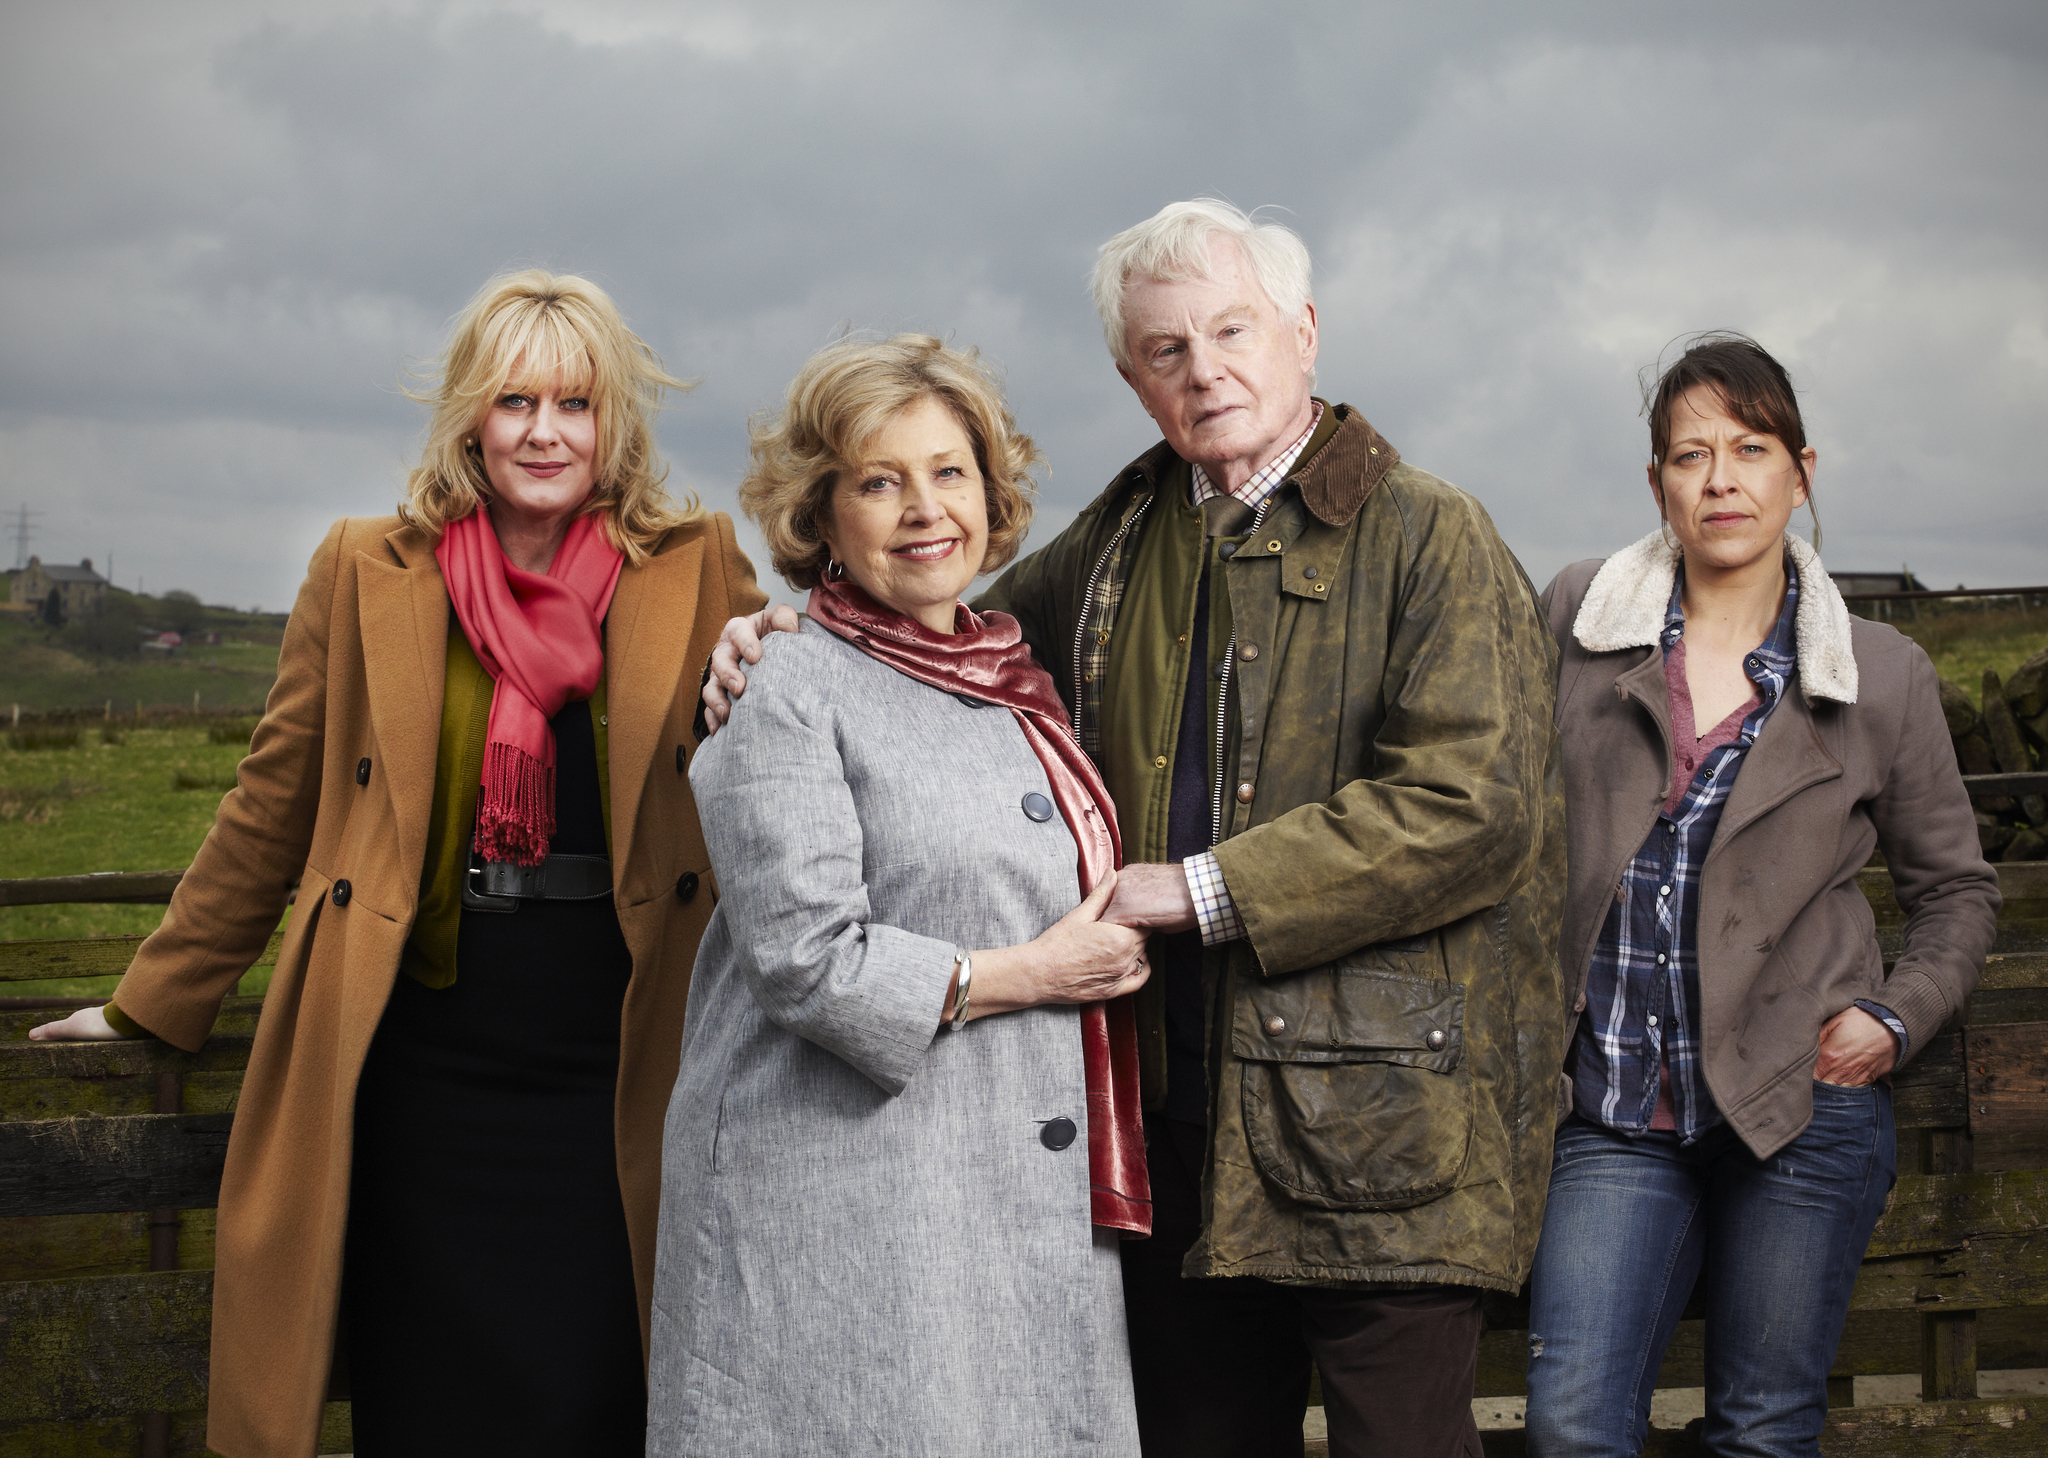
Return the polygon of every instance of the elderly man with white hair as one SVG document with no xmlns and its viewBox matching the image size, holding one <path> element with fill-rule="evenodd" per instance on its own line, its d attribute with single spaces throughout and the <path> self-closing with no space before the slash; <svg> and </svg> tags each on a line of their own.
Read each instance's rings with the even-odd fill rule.
<svg viewBox="0 0 2048 1458">
<path fill-rule="evenodd" d="M 1565 844 L 1553 702 L 1554 646 L 1525 575 L 1474 498 L 1413 466 L 1353 408 L 1314 397 L 1318 328 L 1307 249 L 1290 230 L 1207 199 L 1173 204 L 1102 246 L 1093 291 L 1117 369 L 1163 434 L 1051 543 L 1010 568 L 973 606 L 1015 615 L 1114 795 L 1127 862 L 1105 917 L 1152 931 L 1154 975 L 1137 999 L 1154 1235 L 1124 1243 L 1124 1282 L 1140 1428 L 1147 1455 L 1298 1455 L 1312 1367 L 1320 1372 L 1333 1453 L 1408 1458 L 1480 1452 L 1471 1408 L 1483 1290 L 1514 1291 L 1527 1276 L 1541 1221 L 1561 1085 L 1564 1017 L 1557 958 Z M 730 624 L 705 695 L 714 723 L 771 625 L 769 613 Z"/>
</svg>

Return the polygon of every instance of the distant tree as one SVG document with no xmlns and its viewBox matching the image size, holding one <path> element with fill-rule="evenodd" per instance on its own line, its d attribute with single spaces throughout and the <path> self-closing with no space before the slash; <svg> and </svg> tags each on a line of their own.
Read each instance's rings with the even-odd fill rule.
<svg viewBox="0 0 2048 1458">
<path fill-rule="evenodd" d="M 100 612 L 72 620 L 60 633 L 60 642 L 72 651 L 95 657 L 126 657 L 138 654 L 141 632 L 141 621 L 133 598 L 124 593 L 111 594 Z"/>
<path fill-rule="evenodd" d="M 157 626 L 186 635 L 193 633 L 204 621 L 205 611 L 199 599 L 188 591 L 174 589 L 164 593 L 159 600 L 158 616 L 163 620 Z"/>
</svg>

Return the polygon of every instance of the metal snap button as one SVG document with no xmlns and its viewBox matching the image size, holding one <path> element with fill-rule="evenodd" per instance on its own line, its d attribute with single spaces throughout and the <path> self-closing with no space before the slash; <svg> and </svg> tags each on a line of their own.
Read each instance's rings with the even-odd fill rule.
<svg viewBox="0 0 2048 1458">
<path fill-rule="evenodd" d="M 1267 547 L 1268 552 L 1279 552 L 1282 548 L 1282 543 L 1279 539 L 1268 540 Z"/>
<path fill-rule="evenodd" d="M 1039 823 L 1044 823 L 1050 820 L 1054 813 L 1054 806 L 1046 796 L 1034 791 L 1024 794 L 1021 804 L 1023 811 L 1029 819 Z"/>
<path fill-rule="evenodd" d="M 1039 1136 L 1042 1144 L 1048 1149 L 1056 1152 L 1064 1150 L 1074 1142 L 1077 1134 L 1077 1126 L 1071 1119 L 1060 1117 L 1042 1123 Z"/>
<path fill-rule="evenodd" d="M 1259 655 L 1259 650 L 1256 644 L 1245 644 L 1240 650 L 1240 657 L 1247 661 L 1256 660 Z"/>
<path fill-rule="evenodd" d="M 355 774 L 355 779 L 359 786 L 366 786 L 369 782 L 372 766 L 372 760 L 366 757 L 359 760 Z"/>
<path fill-rule="evenodd" d="M 1254 797 L 1254 785 L 1250 782 L 1243 782 L 1238 785 L 1236 792 L 1236 799 L 1243 804 L 1250 804 Z"/>
<path fill-rule="evenodd" d="M 1168 766 L 1168 761 L 1167 757 L 1163 755 L 1155 756 L 1154 764 L 1156 769 L 1164 769 Z"/>
<path fill-rule="evenodd" d="M 1425 1038 L 1426 1045 L 1432 1051 L 1442 1051 L 1448 1043 L 1447 1034 L 1441 1029 L 1432 1029 Z"/>
<path fill-rule="evenodd" d="M 1266 1018 L 1263 1025 L 1265 1030 L 1269 1035 L 1278 1036 L 1286 1031 L 1286 1023 L 1284 1018 L 1276 1015 Z"/>
<path fill-rule="evenodd" d="M 346 879 L 339 879 L 332 886 L 331 897 L 333 904 L 338 907 L 346 906 L 351 899 L 352 889 L 350 882 Z"/>
<path fill-rule="evenodd" d="M 1308 566 L 1303 569 L 1303 578 L 1312 580 L 1318 577 L 1320 571 L 1314 566 Z"/>
</svg>

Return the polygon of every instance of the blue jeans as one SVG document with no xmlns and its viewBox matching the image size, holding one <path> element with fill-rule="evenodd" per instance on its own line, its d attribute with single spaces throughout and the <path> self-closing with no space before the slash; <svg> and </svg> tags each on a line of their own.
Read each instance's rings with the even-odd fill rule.
<svg viewBox="0 0 2048 1458">
<path fill-rule="evenodd" d="M 1897 1171 L 1890 1089 L 1813 1084 L 1814 1121 L 1794 1141 L 1766 1160 L 1757 1160 L 1724 1123 L 1686 1147 L 1669 1131 L 1630 1138 L 1575 1116 L 1559 1130 L 1544 1225 L 1532 1275 L 1526 1432 L 1531 1458 L 1639 1454 L 1647 1429 L 1651 1397 L 1665 1349 L 1698 1278 L 1706 1319 L 1704 1453 L 1749 1458 L 1815 1455 L 1826 1409 L 1826 1384 L 1860 1262 Z"/>
</svg>

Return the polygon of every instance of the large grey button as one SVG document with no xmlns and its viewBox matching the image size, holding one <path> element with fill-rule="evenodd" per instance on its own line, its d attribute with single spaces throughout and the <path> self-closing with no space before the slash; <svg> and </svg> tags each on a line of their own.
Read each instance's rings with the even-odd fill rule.
<svg viewBox="0 0 2048 1458">
<path fill-rule="evenodd" d="M 1049 821 L 1054 815 L 1054 806 L 1046 796 L 1034 791 L 1026 793 L 1021 800 L 1022 808 L 1027 817 L 1036 822 L 1043 823 Z"/>
<path fill-rule="evenodd" d="M 1041 1125 L 1040 1138 L 1043 1145 L 1050 1150 L 1057 1152 L 1065 1149 L 1073 1143 L 1077 1134 L 1077 1127 L 1071 1119 L 1060 1117 L 1045 1122 Z"/>
<path fill-rule="evenodd" d="M 1237 542 L 1223 542 L 1219 548 L 1220 555 L 1225 559 L 1233 558 L 1238 548 Z"/>
<path fill-rule="evenodd" d="M 1447 1045 L 1447 1035 L 1442 1029 L 1432 1029 L 1427 1035 L 1425 1041 L 1428 1048 L 1432 1051 L 1440 1051 Z"/>
<path fill-rule="evenodd" d="M 1283 1017 L 1275 1015 L 1264 1020 L 1264 1030 L 1270 1035 L 1278 1036 L 1286 1031 L 1286 1023 Z"/>
</svg>

